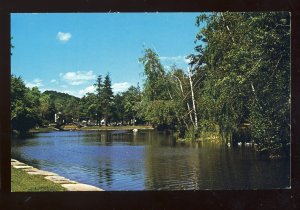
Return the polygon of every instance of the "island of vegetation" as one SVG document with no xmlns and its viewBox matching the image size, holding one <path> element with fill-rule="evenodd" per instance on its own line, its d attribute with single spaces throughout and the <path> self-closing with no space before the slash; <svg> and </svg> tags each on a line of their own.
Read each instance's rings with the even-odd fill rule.
<svg viewBox="0 0 300 210">
<path fill-rule="evenodd" d="M 12 129 L 21 135 L 25 134 L 32 128 L 40 127 L 73 125 L 80 129 L 97 128 L 115 126 L 148 126 L 161 130 L 167 130 L 174 133 L 178 139 L 185 141 L 199 140 L 202 136 L 209 136 L 233 145 L 242 143 L 255 144 L 257 150 L 272 158 L 290 156 L 290 105 L 291 101 L 290 88 L 290 16 L 288 12 L 248 13 L 240 13 L 222 12 L 201 15 L 196 18 L 196 24 L 199 28 L 201 22 L 205 23 L 196 36 L 194 53 L 188 56 L 189 66 L 188 70 L 177 68 L 176 63 L 169 69 L 164 68 L 157 53 L 153 49 L 147 48 L 139 60 L 144 66 L 144 82 L 142 86 L 132 86 L 125 92 L 113 94 L 110 75 L 99 75 L 94 85 L 96 89 L 95 93 L 89 93 L 80 98 L 63 93 L 52 91 L 46 91 L 41 93 L 37 87 L 27 88 L 23 82 L 22 78 L 12 75 L 11 80 L 11 115 Z"/>
</svg>

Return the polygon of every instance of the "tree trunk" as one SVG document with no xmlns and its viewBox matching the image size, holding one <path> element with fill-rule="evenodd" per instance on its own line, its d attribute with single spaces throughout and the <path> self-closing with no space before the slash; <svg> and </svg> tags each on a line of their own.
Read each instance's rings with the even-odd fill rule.
<svg viewBox="0 0 300 210">
<path fill-rule="evenodd" d="M 188 102 L 186 103 L 187 105 L 188 111 L 190 118 L 191 122 L 195 128 L 195 123 L 194 123 L 191 110 Z M 173 75 L 178 81 L 179 83 L 182 94 L 183 98 L 184 97 L 184 93 L 181 81 L 180 80 L 177 76 Z M 188 130 L 188 127 L 187 128 Z"/>
<path fill-rule="evenodd" d="M 234 44 L 235 42 L 235 41 L 230 29 L 228 25 L 226 25 L 226 27 L 230 35 L 233 42 Z M 226 23 L 226 21 L 222 12 L 221 11 L 221 15 L 224 22 Z"/>
<path fill-rule="evenodd" d="M 177 111 L 175 111 L 176 117 L 179 124 L 181 124 L 181 119 L 186 127 L 187 130 L 188 128 L 188 126 L 184 118 L 185 117 L 180 116 L 182 117 L 180 119 L 179 115 Z M 169 90 L 168 91 L 169 95 L 171 100 L 173 100 L 173 98 Z"/>
<path fill-rule="evenodd" d="M 192 100 L 194 115 L 194 123 L 195 121 L 194 127 L 197 132 L 198 128 L 198 124 L 197 113 L 195 100 L 193 86 L 193 82 L 191 76 L 191 70 L 190 67 L 188 73 L 189 77 L 191 92 Z"/>
</svg>

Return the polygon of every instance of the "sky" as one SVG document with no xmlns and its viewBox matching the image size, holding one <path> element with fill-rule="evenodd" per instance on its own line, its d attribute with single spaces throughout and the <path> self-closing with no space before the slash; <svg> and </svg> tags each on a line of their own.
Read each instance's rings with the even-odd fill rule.
<svg viewBox="0 0 300 210">
<path fill-rule="evenodd" d="M 42 13 L 16 13 L 11 15 L 11 31 L 13 50 L 12 48 L 11 73 L 17 76 L 21 76 L 27 87 L 38 87 L 42 92 L 46 90 L 53 90 L 81 97 L 88 92 L 94 92 L 93 85 L 98 75 L 104 76 L 109 73 L 114 93 L 125 91 L 132 85 L 136 86 L 138 82 L 142 88 L 144 79 L 142 64 L 137 61 L 143 54 L 145 48 L 152 48 L 159 56 L 166 70 L 174 63 L 185 70 L 188 66 L 186 56 L 194 52 L 196 34 L 200 29 L 194 24 L 199 13 L 67 13 Z"/>
</svg>

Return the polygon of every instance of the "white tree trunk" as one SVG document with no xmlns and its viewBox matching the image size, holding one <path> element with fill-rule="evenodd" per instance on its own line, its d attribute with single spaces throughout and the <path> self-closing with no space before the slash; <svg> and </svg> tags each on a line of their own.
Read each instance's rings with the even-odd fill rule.
<svg viewBox="0 0 300 210">
<path fill-rule="evenodd" d="M 192 112 L 190 108 L 188 101 L 186 104 L 187 104 L 187 107 L 189 115 L 191 122 L 195 128 L 195 124 L 192 116 Z M 181 80 L 177 77 L 178 76 L 172 75 L 178 80 L 179 84 L 182 94 L 183 98 L 184 97 L 184 93 L 182 84 Z"/>
<path fill-rule="evenodd" d="M 234 44 L 235 42 L 235 41 L 230 29 L 228 25 L 226 23 L 226 27 L 230 35 L 233 42 Z M 224 22 L 226 22 L 224 16 L 222 12 L 221 11 L 221 15 Z"/>
<path fill-rule="evenodd" d="M 191 76 L 191 70 L 192 69 L 188 68 L 188 72 L 190 85 L 191 90 L 192 102 L 194 114 L 194 120 L 195 124 L 194 125 L 195 129 L 198 129 L 198 124 L 197 113 L 195 100 L 193 86 L 193 82 Z"/>
</svg>

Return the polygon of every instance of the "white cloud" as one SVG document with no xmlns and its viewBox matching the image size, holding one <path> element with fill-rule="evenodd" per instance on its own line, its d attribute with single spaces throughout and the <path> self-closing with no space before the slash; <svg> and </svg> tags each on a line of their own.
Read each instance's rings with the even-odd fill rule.
<svg viewBox="0 0 300 210">
<path fill-rule="evenodd" d="M 182 68 L 186 68 L 190 62 L 190 58 L 186 58 L 188 57 L 184 55 L 179 55 L 177 56 L 161 56 L 160 58 L 161 62 L 165 68 L 166 70 L 170 70 L 172 68 L 170 67 L 174 65 L 174 63 L 177 67 Z"/>
<path fill-rule="evenodd" d="M 96 88 L 92 85 L 87 87 L 84 89 L 78 91 L 80 92 L 78 92 L 80 96 L 82 96 L 88 93 L 92 93 L 95 92 Z"/>
<path fill-rule="evenodd" d="M 123 82 L 121 83 L 114 83 L 112 86 L 113 91 L 114 93 L 123 92 L 127 90 L 131 85 L 127 82 Z"/>
<path fill-rule="evenodd" d="M 191 60 L 190 58 L 184 58 L 184 62 L 188 64 L 192 61 Z"/>
<path fill-rule="evenodd" d="M 41 83 L 43 81 L 41 79 L 37 78 L 32 81 L 35 83 Z"/>
<path fill-rule="evenodd" d="M 58 81 L 56 79 L 52 79 L 50 82 L 50 83 L 54 83 Z"/>
<path fill-rule="evenodd" d="M 74 92 L 69 90 L 63 90 L 59 92 L 65 93 L 70 95 L 74 95 Z"/>
<path fill-rule="evenodd" d="M 35 87 L 41 87 L 45 85 L 42 84 L 42 80 L 38 78 L 35 79 L 31 82 L 26 82 L 25 80 L 25 85 L 30 88 Z"/>
<path fill-rule="evenodd" d="M 168 65 L 164 65 L 164 68 L 167 70 L 171 70 L 171 66 Z"/>
<path fill-rule="evenodd" d="M 66 74 L 60 73 L 60 75 L 61 79 L 71 85 L 80 85 L 86 83 L 87 81 L 94 80 L 96 79 L 96 75 L 92 72 L 94 71 L 79 71 L 75 72 L 70 72 L 64 73 Z"/>
<path fill-rule="evenodd" d="M 72 36 L 71 33 L 67 32 L 66 33 L 64 32 L 58 32 L 57 35 L 57 39 L 61 41 L 61 42 L 65 42 L 69 41 Z"/>
<path fill-rule="evenodd" d="M 165 56 L 160 57 L 160 59 L 162 62 L 169 63 L 184 63 L 188 64 L 190 61 L 190 59 L 183 55 L 179 55 L 177 56 L 173 56 L 169 57 Z"/>
<path fill-rule="evenodd" d="M 184 61 L 182 60 L 184 60 L 186 56 L 182 56 L 178 55 L 180 56 L 173 56 L 171 57 L 163 56 L 159 58 L 163 61 L 172 62 Z"/>
</svg>

